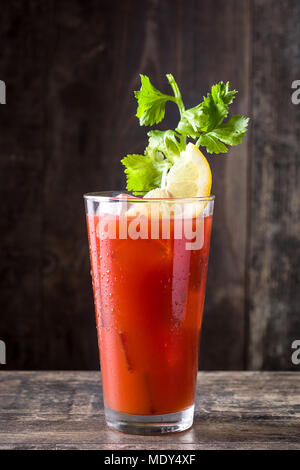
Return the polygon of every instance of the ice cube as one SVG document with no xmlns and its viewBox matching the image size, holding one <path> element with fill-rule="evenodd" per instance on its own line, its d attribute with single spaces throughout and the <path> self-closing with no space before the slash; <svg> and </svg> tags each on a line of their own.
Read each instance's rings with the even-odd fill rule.
<svg viewBox="0 0 300 470">
<path fill-rule="evenodd" d="M 101 201 L 98 208 L 97 213 L 98 216 L 102 215 L 107 214 L 118 216 L 123 215 L 129 210 L 132 205 L 129 201 L 131 199 L 135 199 L 135 197 L 127 194 L 122 193 L 117 196 L 109 201 Z"/>
</svg>

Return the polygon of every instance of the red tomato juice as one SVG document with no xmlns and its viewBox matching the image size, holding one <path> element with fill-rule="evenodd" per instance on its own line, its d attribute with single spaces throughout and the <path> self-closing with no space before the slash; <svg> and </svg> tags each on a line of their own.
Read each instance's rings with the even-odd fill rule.
<svg viewBox="0 0 300 470">
<path fill-rule="evenodd" d="M 99 216 L 89 214 L 87 218 L 97 327 L 104 398 L 105 404 L 114 411 L 130 414 L 143 415 L 163 414 L 181 411 L 193 405 L 195 392 L 198 363 L 198 351 L 205 294 L 212 216 L 202 217 L 204 239 L 202 247 L 196 250 L 186 250 L 186 238 L 176 239 L 174 235 L 174 218 L 170 223 L 170 239 L 163 239 L 160 233 L 159 239 L 120 239 L 119 234 L 120 216 L 116 217 L 116 237 L 103 239 L 99 235 Z M 130 217 L 126 223 L 130 224 Z"/>
</svg>

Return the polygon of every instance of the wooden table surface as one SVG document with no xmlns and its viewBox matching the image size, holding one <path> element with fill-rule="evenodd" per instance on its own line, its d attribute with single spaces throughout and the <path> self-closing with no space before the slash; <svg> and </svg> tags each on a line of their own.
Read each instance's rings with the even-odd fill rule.
<svg viewBox="0 0 300 470">
<path fill-rule="evenodd" d="M 160 450 L 173 449 L 185 450 L 204 449 L 300 449 L 300 372 L 199 372 L 198 379 L 195 420 L 193 428 L 183 433 L 149 437 L 123 434 L 109 430 L 105 424 L 99 372 L 72 372 L 68 371 L 50 372 L 29 372 L 1 371 L 0 376 L 0 449 L 105 449 L 109 450 L 138 449 Z"/>
</svg>

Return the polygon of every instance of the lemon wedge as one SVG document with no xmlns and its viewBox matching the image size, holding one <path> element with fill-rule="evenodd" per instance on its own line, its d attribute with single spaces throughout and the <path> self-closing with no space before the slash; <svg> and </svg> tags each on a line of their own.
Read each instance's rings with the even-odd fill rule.
<svg viewBox="0 0 300 470">
<path fill-rule="evenodd" d="M 194 197 L 206 197 L 210 195 L 212 180 L 211 170 L 207 160 L 198 148 L 193 143 L 188 143 L 184 152 L 170 170 L 167 176 L 167 190 L 172 196 L 177 198 Z"/>
<path fill-rule="evenodd" d="M 210 194 L 212 182 L 212 176 L 210 167 L 208 161 L 199 149 L 193 143 L 188 143 L 185 150 L 182 154 L 179 159 L 170 170 L 167 176 L 167 190 L 173 197 L 180 198 L 185 198 L 208 197 Z M 208 202 L 191 201 L 184 204 L 184 211 L 185 217 L 198 217 L 204 210 Z"/>
<path fill-rule="evenodd" d="M 160 202 L 156 201 L 152 203 L 144 201 L 145 203 L 142 202 L 136 203 L 127 211 L 126 216 L 136 216 L 143 215 L 147 217 L 158 217 L 169 216 L 168 203 Z M 162 199 L 171 197 L 167 190 L 159 188 L 157 188 L 150 191 L 143 196 L 143 198 L 148 199 Z"/>
</svg>

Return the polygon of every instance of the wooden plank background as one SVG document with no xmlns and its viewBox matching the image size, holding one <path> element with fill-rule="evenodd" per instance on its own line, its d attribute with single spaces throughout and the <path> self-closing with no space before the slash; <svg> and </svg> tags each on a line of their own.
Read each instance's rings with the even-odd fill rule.
<svg viewBox="0 0 300 470">
<path fill-rule="evenodd" d="M 253 20 L 253 80 L 252 84 L 253 96 L 253 138 L 250 166 L 250 225 L 249 229 L 248 298 L 249 337 L 248 362 L 250 368 L 259 369 L 286 369 L 291 367 L 291 345 L 294 339 L 300 339 L 300 288 L 299 284 L 300 264 L 300 200 L 299 183 L 300 105 L 293 104 L 291 100 L 291 83 L 300 77 L 300 3 L 295 0 L 279 2 L 258 0 L 254 3 Z"/>
<path fill-rule="evenodd" d="M 253 126 L 248 140 L 225 157 L 210 158 L 214 176 L 213 187 L 216 203 L 200 359 L 201 369 L 291 369 L 291 341 L 300 337 L 299 302 L 299 196 L 297 185 L 299 174 L 299 106 L 292 105 L 290 97 L 292 80 L 300 79 L 300 6 L 297 0 L 163 0 L 97 1 L 13 0 L 1 6 L 0 25 L 0 79 L 5 81 L 7 89 L 7 104 L 0 107 L 0 257 L 0 337 L 7 346 L 7 369 L 98 369 L 97 345 L 93 311 L 89 260 L 82 196 L 83 192 L 125 187 L 119 158 L 129 152 L 140 152 L 145 146 L 145 129 L 139 127 L 135 114 L 136 105 L 132 92 L 139 87 L 138 73 L 149 74 L 158 88 L 167 90 L 164 74 L 172 71 L 180 85 L 186 105 L 196 105 L 214 81 L 227 80 L 240 91 L 232 112 L 251 116 Z M 174 126 L 178 118 L 175 108 L 169 105 L 165 126 Z"/>
</svg>

